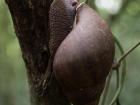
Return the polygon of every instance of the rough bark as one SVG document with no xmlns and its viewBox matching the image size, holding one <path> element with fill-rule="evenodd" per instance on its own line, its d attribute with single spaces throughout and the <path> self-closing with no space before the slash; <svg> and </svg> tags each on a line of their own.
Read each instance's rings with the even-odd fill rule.
<svg viewBox="0 0 140 105">
<path fill-rule="evenodd" d="M 31 105 L 68 105 L 70 104 L 66 98 L 63 94 L 55 78 L 51 72 L 51 66 L 49 65 L 49 61 L 50 55 L 48 45 L 49 36 L 48 21 L 48 16 L 50 4 L 52 3 L 52 0 L 6 0 L 6 2 L 9 8 L 12 17 L 16 35 L 19 41 L 20 47 L 21 47 L 22 55 L 26 65 L 28 78 L 30 91 L 31 99 Z"/>
</svg>

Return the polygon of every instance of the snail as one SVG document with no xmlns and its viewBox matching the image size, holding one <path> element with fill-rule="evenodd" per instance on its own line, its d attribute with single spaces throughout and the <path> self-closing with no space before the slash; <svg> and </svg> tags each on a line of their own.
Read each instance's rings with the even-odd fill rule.
<svg viewBox="0 0 140 105">
<path fill-rule="evenodd" d="M 56 51 L 54 58 L 53 65 L 53 71 L 55 75 L 56 79 L 60 85 L 63 91 L 69 100 L 75 105 L 97 105 L 105 84 L 106 78 L 110 71 L 114 57 L 115 48 L 114 45 L 114 41 L 113 36 L 105 21 L 91 8 L 87 5 L 86 4 L 82 4 L 81 6 L 77 8 L 76 14 L 75 16 L 75 20 L 73 23 L 73 27 L 71 31 L 67 31 L 68 35 L 66 35 L 66 36 L 60 44 Z"/>
</svg>

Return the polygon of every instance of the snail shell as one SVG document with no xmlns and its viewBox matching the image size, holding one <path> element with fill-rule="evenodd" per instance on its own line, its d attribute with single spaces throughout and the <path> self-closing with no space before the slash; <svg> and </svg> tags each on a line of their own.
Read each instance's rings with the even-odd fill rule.
<svg viewBox="0 0 140 105">
<path fill-rule="evenodd" d="M 62 42 L 59 47 L 55 55 L 53 65 L 53 70 L 56 77 L 63 90 L 63 91 L 71 102 L 75 105 L 97 105 L 100 96 L 104 87 L 106 78 L 111 68 L 112 63 L 114 58 L 114 50 L 115 52 L 113 36 L 111 32 L 104 20 L 91 8 L 85 4 L 84 4 L 78 8 L 76 15 L 76 23 L 72 30 L 68 35 Z"/>
</svg>

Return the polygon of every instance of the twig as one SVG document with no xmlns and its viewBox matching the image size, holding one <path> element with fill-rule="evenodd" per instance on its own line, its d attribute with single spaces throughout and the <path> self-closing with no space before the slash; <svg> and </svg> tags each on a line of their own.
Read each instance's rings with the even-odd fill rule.
<svg viewBox="0 0 140 105">
<path fill-rule="evenodd" d="M 105 105 L 105 103 L 107 95 L 109 88 L 110 83 L 112 75 L 112 71 L 113 73 L 112 69 L 109 73 L 108 77 L 107 77 L 105 86 L 100 100 L 99 103 L 99 105 Z"/>
<path fill-rule="evenodd" d="M 128 50 L 118 61 L 118 63 L 121 63 L 123 59 L 124 59 L 134 50 L 140 45 L 140 42 L 138 42 L 138 43 Z"/>
<path fill-rule="evenodd" d="M 119 77 L 120 79 L 117 81 L 118 83 L 117 84 L 118 84 L 118 87 L 117 90 L 111 102 L 110 105 L 112 105 L 115 104 L 116 100 L 118 99 L 118 97 L 122 89 L 124 83 L 125 77 L 126 76 L 126 59 L 123 59 L 122 63 L 123 63 L 123 67 L 122 67 L 122 74 L 121 74 L 121 77 Z M 124 55 L 124 51 L 119 41 L 118 41 L 118 39 L 115 37 L 115 41 L 118 47 L 119 47 L 122 56 Z M 116 70 L 118 70 L 117 72 L 118 72 L 117 75 L 119 74 L 119 66 L 118 67 L 116 67 Z M 119 63 L 117 65 L 121 65 Z M 119 82 L 118 82 L 119 81 Z"/>
<path fill-rule="evenodd" d="M 117 98 L 119 95 L 122 89 L 122 85 L 123 86 L 126 73 L 126 62 L 125 58 L 135 49 L 140 45 L 140 42 L 139 42 L 131 48 L 129 49 L 131 50 L 129 50 L 124 54 L 123 55 L 118 61 L 118 66 L 123 60 L 124 62 L 123 66 L 124 64 L 123 69 L 120 81 L 118 89 L 115 95 L 112 100 L 110 105 L 112 105 L 116 102 Z"/>
</svg>

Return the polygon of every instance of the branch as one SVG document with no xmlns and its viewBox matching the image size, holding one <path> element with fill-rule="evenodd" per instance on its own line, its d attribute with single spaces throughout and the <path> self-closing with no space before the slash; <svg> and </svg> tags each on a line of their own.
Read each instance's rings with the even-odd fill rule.
<svg viewBox="0 0 140 105">
<path fill-rule="evenodd" d="M 138 42 L 138 43 L 128 50 L 118 61 L 120 64 L 122 61 L 123 60 L 134 50 L 140 45 L 140 42 Z"/>
<path fill-rule="evenodd" d="M 27 74 L 29 83 L 31 100 L 31 104 L 34 105 L 69 105 L 69 103 L 61 91 L 61 90 L 56 81 L 54 76 L 52 76 L 51 80 L 48 86 L 49 87 L 44 88 L 44 82 L 48 77 L 49 79 L 50 75 L 51 67 L 47 67 L 49 66 L 49 61 L 50 57 L 48 44 L 49 38 L 49 30 L 48 26 L 49 14 L 49 9 L 52 2 L 52 0 L 6 0 L 6 2 L 9 8 L 15 29 L 16 35 L 19 41 L 20 46 L 21 48 L 22 54 L 27 70 Z"/>
</svg>

